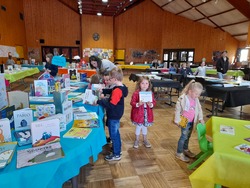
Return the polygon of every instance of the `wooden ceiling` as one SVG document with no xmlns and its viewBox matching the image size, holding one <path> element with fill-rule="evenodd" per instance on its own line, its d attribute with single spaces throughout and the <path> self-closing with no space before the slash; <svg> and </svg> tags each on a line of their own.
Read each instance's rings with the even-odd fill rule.
<svg viewBox="0 0 250 188">
<path fill-rule="evenodd" d="M 246 41 L 248 34 L 248 29 L 250 17 L 250 0 L 151 0 L 161 8 L 166 11 L 168 11 L 180 16 L 183 16 L 196 22 L 200 22 L 206 24 L 215 28 L 218 28 L 229 33 L 239 41 Z M 135 6 L 144 1 L 145 0 L 109 0 L 105 3 L 100 0 L 57 0 L 66 6 L 78 13 L 79 13 L 78 1 L 81 1 L 82 10 L 82 14 L 87 14 L 96 15 L 99 11 L 104 16 L 116 16 Z"/>
</svg>

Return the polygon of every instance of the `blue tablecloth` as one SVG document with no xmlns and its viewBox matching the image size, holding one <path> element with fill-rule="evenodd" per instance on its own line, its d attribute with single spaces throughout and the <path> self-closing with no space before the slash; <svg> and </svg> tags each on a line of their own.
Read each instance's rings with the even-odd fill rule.
<svg viewBox="0 0 250 188">
<path fill-rule="evenodd" d="M 106 139 L 104 130 L 103 125 L 103 121 L 104 111 L 102 107 L 98 106 L 84 105 L 87 111 L 93 111 L 98 114 L 99 118 L 100 128 L 94 128 L 89 136 L 85 139 L 70 139 L 62 137 L 72 126 L 73 122 L 67 125 L 67 131 L 61 132 L 61 144 L 63 149 L 65 153 L 65 157 L 57 160 L 26 167 L 20 169 L 16 169 L 16 151 L 10 164 L 5 167 L 4 169 L 0 169 L 0 188 L 10 187 L 11 188 L 61 188 L 64 182 L 75 176 L 79 174 L 81 167 L 89 163 L 89 158 L 92 157 L 95 162 L 98 158 L 98 154 L 102 151 L 102 146 L 106 144 Z M 26 148 L 31 146 L 31 145 L 24 147 L 17 147 L 18 150 Z M 79 103 L 78 105 L 76 102 L 76 106 L 83 105 Z"/>
<path fill-rule="evenodd" d="M 26 64 L 22 64 L 21 67 L 35 68 L 36 67 L 40 70 L 38 71 L 43 71 L 44 70 L 44 66 L 42 65 L 34 65 Z"/>
</svg>

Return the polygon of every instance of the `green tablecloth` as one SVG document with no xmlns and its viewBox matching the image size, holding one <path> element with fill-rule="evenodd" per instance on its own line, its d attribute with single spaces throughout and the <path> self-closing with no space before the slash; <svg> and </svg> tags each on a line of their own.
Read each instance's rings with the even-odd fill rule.
<svg viewBox="0 0 250 188">
<path fill-rule="evenodd" d="M 38 68 L 37 67 L 35 68 L 31 68 L 23 70 L 15 71 L 14 71 L 11 73 L 4 73 L 4 75 L 5 79 L 9 81 L 11 83 L 15 82 L 15 81 L 23 79 L 26 77 L 28 77 L 32 75 L 36 74 L 40 72 Z"/>
<path fill-rule="evenodd" d="M 239 77 L 237 76 L 242 76 L 242 77 L 244 76 L 244 72 L 240 70 L 228 70 L 226 74 L 226 75 L 230 76 Z M 215 75 L 217 74 L 217 70 L 215 69 L 206 69 L 206 75 Z M 197 68 L 193 68 L 191 69 L 193 73 L 195 72 Z"/>
</svg>

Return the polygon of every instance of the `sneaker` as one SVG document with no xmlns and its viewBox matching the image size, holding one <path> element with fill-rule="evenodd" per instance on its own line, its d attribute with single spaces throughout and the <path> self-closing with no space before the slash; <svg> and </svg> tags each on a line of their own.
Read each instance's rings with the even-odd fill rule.
<svg viewBox="0 0 250 188">
<path fill-rule="evenodd" d="M 149 141 L 148 140 L 144 140 L 144 146 L 147 148 L 151 148 L 151 145 Z"/>
<path fill-rule="evenodd" d="M 176 158 L 179 159 L 184 162 L 189 162 L 190 161 L 188 157 L 187 157 L 182 153 L 176 153 Z"/>
<path fill-rule="evenodd" d="M 107 140 L 107 144 L 112 144 L 112 141 L 110 137 L 107 137 L 106 140 Z"/>
<path fill-rule="evenodd" d="M 190 158 L 195 158 L 196 155 L 189 150 L 184 150 L 183 154 L 184 152 L 184 156 L 185 155 Z"/>
<path fill-rule="evenodd" d="M 134 145 L 133 147 L 137 149 L 139 146 L 139 141 L 137 140 L 135 140 Z"/>
<path fill-rule="evenodd" d="M 105 160 L 108 161 L 117 161 L 121 160 L 121 156 L 119 155 L 115 155 L 111 154 L 106 156 L 105 155 Z"/>
</svg>

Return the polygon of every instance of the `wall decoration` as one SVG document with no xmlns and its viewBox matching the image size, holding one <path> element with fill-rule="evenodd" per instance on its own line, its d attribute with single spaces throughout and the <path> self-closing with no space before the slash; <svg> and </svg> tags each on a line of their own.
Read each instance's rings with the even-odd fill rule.
<svg viewBox="0 0 250 188">
<path fill-rule="evenodd" d="M 129 49 L 130 51 L 130 57 L 128 59 L 129 62 L 139 62 L 144 63 L 145 61 L 150 62 L 151 62 L 155 59 L 159 59 L 159 54 L 156 50 L 152 49 L 147 50 L 145 49 Z"/>
<path fill-rule="evenodd" d="M 35 59 L 36 61 L 40 60 L 40 52 L 39 48 L 33 48 L 29 47 L 28 50 L 28 58 L 31 59 Z"/>
<path fill-rule="evenodd" d="M 93 55 L 98 57 L 102 59 L 108 59 L 112 57 L 113 55 L 113 50 L 111 49 L 95 48 L 86 48 L 84 49 L 83 50 L 83 57 L 89 57 Z"/>
<path fill-rule="evenodd" d="M 17 54 L 16 47 L 10 46 L 0 45 L 0 57 L 8 57 L 8 53 L 11 52 L 13 56 L 13 57 L 17 57 Z"/>
</svg>

